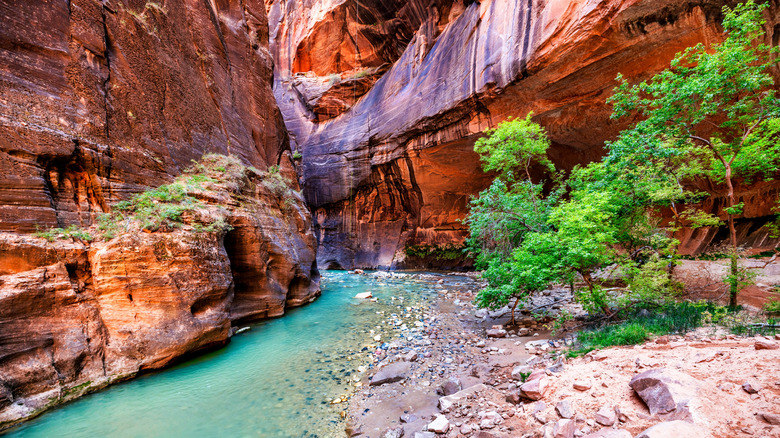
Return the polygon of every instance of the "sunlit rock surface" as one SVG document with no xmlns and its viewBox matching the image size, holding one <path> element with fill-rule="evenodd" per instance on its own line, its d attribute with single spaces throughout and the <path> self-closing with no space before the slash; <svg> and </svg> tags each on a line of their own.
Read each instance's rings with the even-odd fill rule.
<svg viewBox="0 0 780 438">
<path fill-rule="evenodd" d="M 276 76 L 274 91 L 295 146 L 301 151 L 305 194 L 315 213 L 320 245 L 318 258 L 322 266 L 340 267 L 406 266 L 404 248 L 412 244 L 443 245 L 460 243 L 466 230 L 458 220 L 466 215 L 468 198 L 490 183 L 480 172 L 478 158 L 470 149 L 481 131 L 511 117 L 533 112 L 553 140 L 552 159 L 564 169 L 599 158 L 605 140 L 613 139 L 627 125 L 609 120 L 611 108 L 605 104 L 619 72 L 635 82 L 665 68 L 676 52 L 700 42 L 709 43 L 719 41 L 722 1 L 686 0 L 522 0 L 378 2 L 277 0 L 267 3 Z M 330 93 L 344 95 L 340 78 L 386 63 L 393 64 L 367 92 L 355 86 L 351 99 L 341 99 L 322 115 L 312 100 Z M 744 233 L 752 243 L 765 240 L 750 229 L 770 213 L 765 202 L 748 216 Z M 746 187 L 738 196 L 776 200 L 778 184 Z M 714 229 L 706 235 L 687 233 L 684 248 L 699 249 L 711 243 L 718 233 Z M 778 39 L 777 16 L 770 14 L 769 37 Z M 372 36 L 396 34 L 392 40 Z M 342 35 L 332 40 L 324 35 Z"/>
</svg>

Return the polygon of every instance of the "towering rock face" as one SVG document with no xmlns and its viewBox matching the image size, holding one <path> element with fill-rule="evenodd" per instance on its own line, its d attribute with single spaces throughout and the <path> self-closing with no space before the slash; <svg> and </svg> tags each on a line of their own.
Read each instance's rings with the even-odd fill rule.
<svg viewBox="0 0 780 438">
<path fill-rule="evenodd" d="M 289 139 L 272 92 L 272 60 L 268 46 L 268 26 L 263 2 L 248 0 L 195 1 L 191 0 L 53 0 L 36 2 L 0 0 L 0 129 L 0 429 L 61 402 L 146 370 L 162 367 L 187 354 L 227 343 L 234 324 L 283 314 L 286 308 L 308 303 L 319 294 L 319 276 L 315 261 L 316 240 L 309 210 L 299 189 L 289 150 Z M 170 181 L 207 152 L 236 156 L 248 167 L 240 166 L 240 183 L 220 185 L 221 175 L 213 174 L 214 190 L 200 193 L 205 208 L 233 228 L 197 231 L 191 218 L 184 218 L 184 229 L 124 233 L 95 243 L 70 239 L 50 241 L 29 234 L 37 229 L 93 226 L 98 214 L 142 190 Z M 272 174 L 283 179 L 263 179 Z"/>
<path fill-rule="evenodd" d="M 33 231 L 36 225 L 42 227 L 88 224 L 93 213 L 106 211 L 109 205 L 143 188 L 164 183 L 206 152 L 237 155 L 261 170 L 280 161 L 283 150 L 288 148 L 287 135 L 271 90 L 272 60 L 268 50 L 268 26 L 262 1 L 198 1 L 194 0 L 136 1 L 55 0 L 36 2 L 1 0 L 0 11 L 0 83 L 0 229 L 7 231 Z"/>
<path fill-rule="evenodd" d="M 552 158 L 563 169 L 599 158 L 605 140 L 613 139 L 626 125 L 608 120 L 612 109 L 605 103 L 620 72 L 634 82 L 666 68 L 675 53 L 700 42 L 709 43 L 719 41 L 722 1 L 688 0 L 486 0 L 481 2 L 439 1 L 318 1 L 276 0 L 268 4 L 273 54 L 277 61 L 274 91 L 296 148 L 301 152 L 305 195 L 313 208 L 319 232 L 319 260 L 322 267 L 406 266 L 404 248 L 414 245 L 444 246 L 460 243 L 466 232 L 459 220 L 466 214 L 468 198 L 489 184 L 490 178 L 482 174 L 471 145 L 483 130 L 511 117 L 521 117 L 532 110 L 553 141 Z M 776 199 L 779 185 L 745 186 L 739 196 Z M 717 231 L 686 235 L 685 248 L 700 248 L 712 242 Z M 743 225 L 746 241 L 770 243 L 764 231 L 755 229 L 756 220 Z M 338 29 L 347 36 L 339 44 L 317 37 L 323 28 Z M 397 44 L 390 47 L 372 42 L 375 33 L 394 36 Z M 780 34 L 777 15 L 770 14 L 769 37 L 776 41 Z M 375 81 L 367 91 L 356 80 L 360 74 Z M 756 218 L 770 214 L 763 206 L 747 217 Z M 406 43 L 404 51 L 389 50 Z"/>
</svg>

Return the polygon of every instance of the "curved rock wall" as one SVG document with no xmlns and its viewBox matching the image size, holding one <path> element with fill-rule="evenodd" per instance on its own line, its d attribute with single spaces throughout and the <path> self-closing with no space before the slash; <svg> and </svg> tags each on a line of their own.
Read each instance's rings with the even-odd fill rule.
<svg viewBox="0 0 780 438">
<path fill-rule="evenodd" d="M 451 20 L 442 20 L 442 2 L 428 2 L 425 16 L 400 57 L 367 93 L 337 116 L 325 121 L 315 116 L 299 83 L 339 69 L 330 62 L 308 60 L 306 65 L 329 66 L 306 74 L 296 74 L 295 48 L 312 35 L 318 23 L 334 19 L 327 11 L 349 4 L 318 2 L 316 11 L 301 18 L 299 1 L 272 2 L 270 20 L 277 76 L 274 91 L 295 145 L 302 153 L 304 189 L 316 217 L 320 239 L 319 261 L 323 266 L 366 267 L 404 265 L 404 247 L 418 244 L 443 245 L 461 242 L 466 232 L 458 220 L 466 214 L 466 200 L 490 182 L 481 172 L 471 147 L 482 131 L 512 116 L 523 116 L 532 110 L 555 144 L 550 155 L 564 169 L 599 158 L 604 141 L 614 138 L 625 125 L 608 120 L 612 109 L 605 104 L 619 72 L 637 81 L 665 68 L 676 52 L 700 42 L 711 43 L 721 38 L 719 24 L 724 1 L 686 0 L 490 0 L 449 6 Z M 771 196 L 779 186 L 749 189 L 751 196 Z M 770 15 L 770 38 L 778 38 L 777 15 Z M 690 247 L 706 246 L 713 239 L 700 236 Z M 322 56 L 318 50 L 310 51 L 308 58 Z M 768 209 L 755 214 L 768 215 Z"/>
</svg>

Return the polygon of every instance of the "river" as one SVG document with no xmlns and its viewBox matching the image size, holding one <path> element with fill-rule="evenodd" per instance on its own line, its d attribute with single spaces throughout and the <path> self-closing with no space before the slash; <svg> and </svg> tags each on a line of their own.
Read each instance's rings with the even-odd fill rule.
<svg viewBox="0 0 780 438">
<path fill-rule="evenodd" d="M 333 400 L 353 390 L 360 373 L 357 368 L 368 366 L 376 345 L 398 336 L 400 331 L 389 322 L 402 320 L 412 325 L 422 317 L 424 310 L 439 288 L 463 279 L 453 276 L 421 275 L 379 278 L 368 275 L 354 275 L 339 271 L 329 271 L 323 275 L 321 297 L 307 306 L 291 310 L 283 317 L 252 325 L 250 330 L 236 335 L 226 347 L 161 371 L 150 373 L 81 398 L 50 411 L 8 432 L 9 437 L 335 437 L 345 436 L 341 412 L 346 409 L 346 403 L 332 404 Z M 354 299 L 355 293 L 371 291 L 378 301 Z M 437 283 L 442 277 L 445 285 Z"/>
</svg>

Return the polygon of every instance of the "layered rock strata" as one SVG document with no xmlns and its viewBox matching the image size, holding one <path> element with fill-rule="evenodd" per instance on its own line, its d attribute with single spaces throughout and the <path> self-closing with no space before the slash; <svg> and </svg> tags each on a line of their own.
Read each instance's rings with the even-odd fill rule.
<svg viewBox="0 0 780 438">
<path fill-rule="evenodd" d="M 713 43 L 722 38 L 719 24 L 724 1 L 682 0 L 488 0 L 480 2 L 410 2 L 424 14 L 411 20 L 395 2 L 276 1 L 269 3 L 272 52 L 277 60 L 275 93 L 296 148 L 301 151 L 305 194 L 314 210 L 320 241 L 319 260 L 323 266 L 344 267 L 403 266 L 406 261 L 404 249 L 412 245 L 442 246 L 462 242 L 465 231 L 459 220 L 466 215 L 468 198 L 489 184 L 490 177 L 483 175 L 471 146 L 481 132 L 508 118 L 534 112 L 553 142 L 552 159 L 564 169 L 600 158 L 604 141 L 612 139 L 627 125 L 609 120 L 611 109 L 605 102 L 621 72 L 632 82 L 644 79 L 668 66 L 675 53 L 698 43 Z M 381 61 L 394 63 L 366 94 L 328 120 L 318 117 L 312 105 L 312 87 L 301 87 L 306 80 L 324 82 L 327 75 L 378 64 L 357 54 L 389 53 L 376 43 L 367 48 L 363 42 L 364 10 L 374 7 L 415 30 L 410 39 L 398 38 L 399 43 L 409 41 L 397 59 L 386 55 Z M 313 47 L 319 29 L 326 25 L 346 31 L 345 45 L 351 47 L 347 65 L 332 62 L 334 51 Z M 743 243 L 774 245 L 760 226 L 769 214 L 771 202 L 761 202 L 745 218 Z M 695 251 L 718 241 L 719 230 L 701 231 L 684 235 L 683 247 Z M 778 183 L 745 187 L 739 197 L 772 201 L 777 199 Z M 778 14 L 769 14 L 768 35 L 775 42 L 779 35 Z M 721 196 L 710 200 L 713 206 L 723 205 Z M 316 96 L 328 94 L 319 88 Z"/>
<path fill-rule="evenodd" d="M 206 152 L 233 154 L 261 170 L 278 163 L 288 146 L 286 130 L 272 93 L 272 61 L 268 48 L 268 25 L 262 1 L 205 2 L 190 0 L 143 1 L 89 0 L 30 2 L 7 0 L 0 2 L 0 101 L 0 231 L 34 231 L 35 227 L 88 225 L 95 212 L 108 211 L 109 205 L 145 188 L 167 182 Z"/>
<path fill-rule="evenodd" d="M 236 323 L 282 315 L 287 308 L 308 303 L 319 295 L 319 276 L 315 263 L 316 239 L 311 228 L 311 218 L 301 193 L 282 185 L 280 177 L 273 177 L 245 168 L 237 182 L 226 185 L 207 183 L 207 189 L 194 188 L 190 193 L 203 203 L 188 213 L 180 225 L 151 231 L 130 219 L 118 225 L 116 237 L 89 242 L 62 237 L 51 242 L 39 237 L 2 233 L 0 243 L 0 336 L 0 427 L 36 414 L 49 407 L 146 370 L 157 369 L 197 351 L 224 345 L 233 333 L 231 327 Z M 222 227 L 202 228 L 200 222 L 226 224 Z M 98 237 L 101 232 L 94 226 L 87 231 Z"/>
<path fill-rule="evenodd" d="M 189 354 L 226 343 L 235 323 L 281 315 L 286 308 L 307 303 L 319 293 L 311 217 L 294 176 L 288 136 L 272 92 L 273 64 L 268 45 L 268 23 L 263 3 L 253 0 L 208 2 L 185 0 L 142 1 L 120 0 L 55 0 L 36 2 L 0 0 L 0 181 L 0 428 L 35 414 L 48 407 L 145 370 L 159 368 Z M 49 241 L 32 236 L 32 231 L 73 226 L 95 233 L 96 219 L 130 196 L 173 179 L 207 152 L 230 155 L 251 168 L 242 170 L 242 183 L 198 192 L 205 207 L 198 210 L 233 227 L 196 230 L 197 218 L 183 217 L 184 228 L 119 230 L 118 237 L 90 242 L 69 239 Z M 281 173 L 287 181 L 266 180 L 266 169 Z"/>
</svg>

